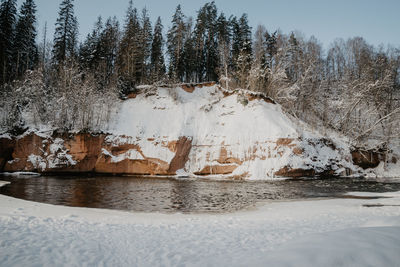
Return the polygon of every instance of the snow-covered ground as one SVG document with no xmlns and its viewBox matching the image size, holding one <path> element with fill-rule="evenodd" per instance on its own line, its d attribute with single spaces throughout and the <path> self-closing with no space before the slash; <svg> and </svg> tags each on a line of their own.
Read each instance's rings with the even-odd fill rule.
<svg viewBox="0 0 400 267">
<path fill-rule="evenodd" d="M 356 194 L 362 196 L 379 196 L 388 198 L 370 199 L 339 199 L 266 203 L 256 208 L 235 213 L 215 214 L 180 214 L 134 213 L 106 210 L 56 206 L 25 201 L 0 195 L 0 266 L 7 266 L 400 266 L 400 192 L 380 194 Z"/>
</svg>

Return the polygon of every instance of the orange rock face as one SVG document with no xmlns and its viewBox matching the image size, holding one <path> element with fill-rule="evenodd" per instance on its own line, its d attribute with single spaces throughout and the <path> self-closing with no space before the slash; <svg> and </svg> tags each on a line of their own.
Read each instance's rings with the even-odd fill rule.
<svg viewBox="0 0 400 267">
<path fill-rule="evenodd" d="M 275 173 L 276 176 L 285 177 L 297 178 L 304 177 L 310 177 L 315 176 L 316 172 L 312 169 L 292 169 L 288 167 L 285 167 L 276 172 Z"/>
<path fill-rule="evenodd" d="M 219 158 L 218 158 L 217 162 L 221 164 L 229 164 L 233 163 L 239 165 L 243 164 L 241 163 L 243 162 L 239 159 L 229 156 L 228 153 L 227 149 L 225 147 L 221 147 Z"/>
<path fill-rule="evenodd" d="M 93 136 L 89 134 L 78 134 L 71 136 L 55 136 L 51 138 L 46 138 L 40 137 L 34 134 L 30 134 L 20 139 L 16 139 L 12 151 L 12 159 L 8 160 L 4 167 L 4 171 L 28 171 L 51 172 L 89 172 L 93 171 L 98 156 L 101 150 L 101 146 L 105 137 L 103 135 Z M 57 156 L 62 159 L 61 152 L 63 156 L 66 151 L 68 155 L 77 164 L 70 164 L 66 161 L 61 160 L 53 161 Z M 54 147 L 53 141 L 57 138 L 63 140 L 62 147 Z M 44 165 L 38 164 L 34 164 L 30 158 L 32 156 L 38 160 Z M 55 162 L 56 166 L 49 164 L 49 161 Z"/>
<path fill-rule="evenodd" d="M 138 94 L 136 93 L 132 93 L 134 92 L 130 93 L 126 96 L 128 100 L 129 99 L 135 99 L 136 98 Z"/>
<path fill-rule="evenodd" d="M 247 97 L 249 101 L 258 100 L 262 100 L 266 102 L 267 103 L 276 104 L 275 101 L 274 101 L 270 98 L 262 94 L 246 94 L 246 98 Z"/>
<path fill-rule="evenodd" d="M 384 161 L 384 155 L 381 153 L 376 152 L 372 151 L 364 151 L 356 150 L 358 151 L 353 151 L 351 152 L 353 163 L 359 166 L 364 169 L 373 168 L 377 167 L 381 161 Z"/>
<path fill-rule="evenodd" d="M 277 139 L 276 143 L 277 147 L 281 146 L 285 146 L 292 147 L 296 145 L 294 144 L 293 143 L 294 139 L 292 138 L 281 138 Z"/>
<path fill-rule="evenodd" d="M 189 154 L 192 146 L 192 140 L 186 137 L 181 137 L 176 144 L 175 148 L 176 152 L 175 156 L 172 160 L 169 167 L 168 172 L 170 174 L 175 174 L 177 170 L 184 168 L 185 165 L 189 158 Z"/>
<path fill-rule="evenodd" d="M 185 84 L 181 86 L 182 89 L 187 92 L 190 93 L 194 92 L 195 88 L 195 86 L 193 85 Z"/>
<path fill-rule="evenodd" d="M 168 171 L 169 163 L 154 159 L 136 160 L 125 159 L 119 162 L 112 162 L 110 157 L 104 155 L 100 155 L 96 163 L 95 167 L 94 172 L 98 173 L 119 174 L 142 175 L 168 175 L 167 169 Z"/>
<path fill-rule="evenodd" d="M 205 166 L 201 171 L 193 173 L 196 175 L 211 175 L 222 174 L 226 175 L 228 174 L 232 174 L 234 170 L 239 166 L 236 165 L 232 165 L 226 164 L 228 165 L 221 165 Z"/>
<path fill-rule="evenodd" d="M 15 171 L 33 171 L 34 168 L 32 164 L 28 161 L 28 157 L 32 154 L 40 154 L 47 150 L 46 145 L 43 141 L 44 139 L 34 134 L 30 134 L 20 139 L 16 139 L 14 142 L 14 146 L 12 149 L 11 159 L 10 157 L 4 166 L 4 170 L 12 172 Z"/>
<path fill-rule="evenodd" d="M 68 152 L 77 163 L 74 165 L 64 167 L 58 170 L 67 172 L 69 171 L 78 172 L 91 172 L 95 170 L 95 165 L 97 161 L 103 145 L 105 136 L 101 135 L 94 136 L 89 134 L 77 134 L 71 138 L 67 138 L 64 145 Z"/>
<path fill-rule="evenodd" d="M 44 173 L 90 172 L 99 173 L 121 174 L 144 175 L 174 175 L 178 169 L 184 168 L 187 161 L 191 148 L 191 139 L 183 137 L 176 141 L 171 142 L 168 146 L 175 154 L 171 162 L 166 162 L 160 159 L 147 157 L 143 153 L 139 145 L 135 144 L 125 144 L 111 145 L 105 141 L 106 135 L 102 134 L 98 135 L 93 135 L 85 133 L 80 133 L 72 135 L 56 135 L 46 138 L 31 134 L 19 139 L 0 139 L 1 148 L 0 151 L 0 164 L 1 170 L 12 172 L 17 171 L 34 171 Z M 132 159 L 126 158 L 118 161 L 112 159 L 131 150 L 137 151 L 142 159 Z M 103 153 L 105 149 L 109 154 Z"/>
</svg>

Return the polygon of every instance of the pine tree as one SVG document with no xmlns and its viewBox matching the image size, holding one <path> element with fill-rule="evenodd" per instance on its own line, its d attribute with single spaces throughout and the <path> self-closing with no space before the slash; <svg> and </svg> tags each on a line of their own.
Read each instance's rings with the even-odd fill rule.
<svg viewBox="0 0 400 267">
<path fill-rule="evenodd" d="M 236 71 L 237 67 L 237 62 L 241 49 L 241 40 L 240 27 L 236 17 L 231 17 L 229 20 L 230 29 L 232 38 L 231 43 L 231 60 L 230 64 L 233 71 Z"/>
<path fill-rule="evenodd" d="M 195 77 L 197 83 L 203 81 L 206 65 L 206 57 L 205 52 L 208 47 L 206 48 L 205 40 L 206 30 L 206 23 L 207 17 L 206 10 L 206 6 L 204 6 L 198 11 L 198 15 L 196 20 L 196 24 L 194 28 L 193 36 L 194 50 Z"/>
<path fill-rule="evenodd" d="M 167 50 L 170 59 L 169 64 L 169 76 L 173 79 L 177 80 L 182 81 L 184 77 L 184 65 L 183 56 L 185 40 L 186 25 L 184 20 L 185 16 L 182 12 L 180 4 L 178 5 L 172 19 L 172 26 L 167 35 Z"/>
<path fill-rule="evenodd" d="M 104 86 L 115 85 L 115 67 L 118 49 L 119 37 L 120 33 L 119 32 L 119 23 L 116 17 L 112 18 L 114 19 L 109 18 L 106 22 L 103 32 L 101 33 L 100 40 L 99 48 L 101 52 L 102 58 L 102 62 L 103 71 L 102 69 L 103 77 L 103 82 Z"/>
<path fill-rule="evenodd" d="M 252 54 L 252 47 L 251 45 L 252 41 L 251 32 L 251 28 L 248 24 L 248 19 L 247 14 L 243 14 L 239 20 L 240 33 L 241 45 L 241 50 L 242 50 L 246 51 L 244 52 L 251 56 Z"/>
<path fill-rule="evenodd" d="M 151 49 L 152 39 L 152 28 L 150 20 L 147 9 L 145 7 L 142 11 L 141 24 L 141 34 L 140 38 L 141 42 L 141 50 L 142 50 L 140 54 L 142 66 L 141 67 L 141 83 L 145 83 L 149 82 L 150 74 Z"/>
<path fill-rule="evenodd" d="M 57 66 L 63 65 L 66 61 L 71 60 L 76 56 L 77 44 L 78 26 L 77 19 L 74 15 L 74 9 L 73 0 L 63 0 L 60 5 L 59 16 L 56 23 L 56 27 L 54 36 L 53 57 L 53 63 Z"/>
<path fill-rule="evenodd" d="M 104 88 L 110 84 L 112 76 L 118 41 L 118 25 L 115 31 L 110 17 L 107 21 L 106 25 L 104 27 L 100 16 L 94 26 L 93 32 L 89 34 L 84 42 L 80 47 L 79 54 L 80 65 L 81 69 L 89 71 L 93 76 L 97 84 L 97 90 L 103 91 Z M 110 54 L 112 58 L 110 59 Z"/>
<path fill-rule="evenodd" d="M 240 87 L 246 87 L 246 81 L 251 67 L 252 55 L 251 27 L 248 24 L 247 14 L 243 14 L 238 22 L 235 18 L 232 21 L 233 33 L 232 56 L 233 65 L 236 72 L 236 77 L 238 81 Z"/>
<path fill-rule="evenodd" d="M 267 30 L 265 33 L 264 39 L 265 37 L 265 42 L 264 47 L 265 45 L 266 59 L 266 63 L 269 68 L 272 69 L 274 65 L 274 58 L 277 53 L 278 50 L 277 45 L 277 31 L 276 31 L 271 35 Z"/>
<path fill-rule="evenodd" d="M 205 50 L 205 81 L 217 81 L 218 76 L 217 72 L 218 66 L 218 48 L 217 33 L 216 35 L 217 30 L 216 26 L 217 22 L 217 9 L 215 5 L 214 1 L 206 5 L 206 30 L 207 28 L 205 39 L 205 47 L 208 47 Z"/>
<path fill-rule="evenodd" d="M 32 70 L 37 64 L 38 60 L 38 49 L 35 40 L 37 34 L 35 25 L 36 23 L 36 6 L 33 0 L 26 0 L 21 7 L 19 16 L 18 21 L 16 26 L 16 30 L 13 48 L 14 48 L 13 55 L 13 59 L 15 66 L 15 73 L 18 78 L 28 69 Z"/>
<path fill-rule="evenodd" d="M 189 17 L 186 22 L 185 25 L 186 32 L 185 33 L 185 37 L 183 53 L 182 58 L 184 70 L 184 81 L 187 82 L 196 82 L 197 80 L 196 68 L 197 64 L 196 59 L 195 42 L 195 38 L 192 31 L 192 26 L 193 22 L 191 17 Z"/>
<path fill-rule="evenodd" d="M 300 52 L 300 50 L 298 41 L 293 32 L 290 35 L 288 45 L 286 56 L 286 72 L 289 79 L 293 82 L 297 81 L 300 75 L 300 66 L 299 68 L 300 62 L 299 63 L 300 57 L 301 50 Z"/>
<path fill-rule="evenodd" d="M 100 41 L 101 35 L 103 28 L 102 18 L 98 16 L 98 19 L 92 32 L 92 33 L 88 34 L 84 42 L 81 46 L 79 50 L 79 59 L 81 68 L 88 69 L 92 71 L 95 71 L 100 63 L 100 61 L 103 56 L 101 53 L 100 45 Z"/>
<path fill-rule="evenodd" d="M 120 47 L 118 55 L 118 67 L 120 88 L 122 93 L 126 93 L 133 89 L 136 85 L 140 83 L 142 78 L 142 67 L 143 63 L 142 46 L 142 42 L 141 38 L 142 34 L 142 31 L 137 13 L 137 9 L 133 7 L 132 1 L 130 1 L 129 6 L 127 12 L 126 19 L 123 36 L 120 43 Z"/>
<path fill-rule="evenodd" d="M 160 17 L 158 17 L 155 25 L 151 49 L 151 72 L 152 82 L 156 82 L 163 78 L 166 72 L 164 60 L 163 49 L 164 42 L 162 34 L 162 30 L 163 28 Z"/>
<path fill-rule="evenodd" d="M 217 30 L 216 30 L 219 42 L 224 41 L 228 43 L 230 42 L 231 36 L 229 21 L 227 19 L 224 13 L 221 13 L 218 17 L 216 24 L 217 24 L 216 26 Z"/>
<path fill-rule="evenodd" d="M 206 80 L 208 81 L 213 80 L 217 80 L 218 58 L 218 52 L 217 29 L 216 25 L 217 23 L 217 9 L 214 2 L 210 2 L 212 3 L 207 3 L 199 10 L 194 31 L 194 38 L 196 70 L 197 81 L 200 82 Z"/>
<path fill-rule="evenodd" d="M 11 76 L 12 72 L 12 52 L 15 30 L 16 15 L 17 11 L 16 6 L 16 0 L 3 0 L 0 7 L 0 85 L 10 81 Z"/>
</svg>

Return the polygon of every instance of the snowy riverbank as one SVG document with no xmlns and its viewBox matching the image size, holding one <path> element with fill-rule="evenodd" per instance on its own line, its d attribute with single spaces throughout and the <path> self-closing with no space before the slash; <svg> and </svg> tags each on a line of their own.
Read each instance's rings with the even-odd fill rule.
<svg viewBox="0 0 400 267">
<path fill-rule="evenodd" d="M 107 210 L 65 207 L 30 202 L 0 195 L 0 261 L 2 266 L 182 266 L 259 266 L 268 264 L 290 266 L 394 266 L 400 262 L 400 192 L 379 194 L 356 194 L 363 196 L 377 196 L 389 198 L 369 199 L 339 199 L 268 203 L 252 210 L 217 215 L 205 214 L 187 214 L 131 213 Z"/>
</svg>

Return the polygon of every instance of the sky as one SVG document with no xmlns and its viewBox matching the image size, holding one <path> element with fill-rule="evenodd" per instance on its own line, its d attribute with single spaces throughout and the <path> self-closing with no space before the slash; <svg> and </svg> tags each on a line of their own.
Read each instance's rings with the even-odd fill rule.
<svg viewBox="0 0 400 267">
<path fill-rule="evenodd" d="M 248 14 L 250 26 L 252 26 L 254 34 L 257 24 L 263 24 L 270 31 L 281 30 L 284 34 L 293 31 L 298 31 L 309 37 L 313 35 L 327 48 L 331 42 L 337 38 L 342 38 L 346 39 L 350 37 L 361 36 L 373 45 L 388 44 L 398 47 L 400 46 L 400 0 L 243 0 L 215 0 L 218 10 L 224 12 L 227 17 L 232 14 L 238 16 L 244 13 Z M 84 39 L 87 34 L 92 30 L 94 23 L 100 14 L 104 19 L 110 16 L 117 16 L 122 25 L 123 23 L 129 0 L 75 0 L 75 11 L 79 24 L 80 40 Z M 184 15 L 194 17 L 201 6 L 210 1 L 206 0 L 134 0 L 133 5 L 140 10 L 145 7 L 149 10 L 153 24 L 159 15 L 162 20 L 165 32 L 168 28 L 173 14 L 177 5 L 181 4 Z M 42 37 L 45 21 L 48 25 L 48 38 L 51 39 L 54 33 L 54 25 L 57 19 L 60 0 L 36 0 L 38 11 L 38 39 Z M 19 6 L 24 0 L 18 0 Z"/>
</svg>

